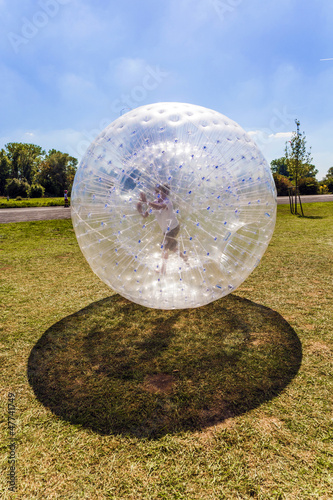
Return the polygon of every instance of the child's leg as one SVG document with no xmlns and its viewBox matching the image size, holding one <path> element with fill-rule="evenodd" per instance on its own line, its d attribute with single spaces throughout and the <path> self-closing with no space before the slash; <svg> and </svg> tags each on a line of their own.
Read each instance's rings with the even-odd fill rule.
<svg viewBox="0 0 333 500">
<path fill-rule="evenodd" d="M 179 254 L 179 256 L 185 261 L 183 262 L 187 262 L 188 260 L 188 256 L 184 254 L 184 253 L 180 251 Z"/>
<path fill-rule="evenodd" d="M 168 250 L 166 250 L 162 252 L 162 265 L 161 272 L 162 274 L 166 274 L 166 262 L 168 258 L 169 253 Z"/>
</svg>

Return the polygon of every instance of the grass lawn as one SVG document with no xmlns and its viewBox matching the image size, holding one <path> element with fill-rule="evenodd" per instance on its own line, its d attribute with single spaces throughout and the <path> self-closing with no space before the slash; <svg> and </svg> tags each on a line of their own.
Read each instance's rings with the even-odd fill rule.
<svg viewBox="0 0 333 500">
<path fill-rule="evenodd" d="M 5 208 L 12 208 L 35 207 L 59 206 L 64 206 L 64 197 L 54 198 L 28 198 L 20 200 L 11 199 L 7 202 L 7 198 L 0 197 L 0 209 Z"/>
<path fill-rule="evenodd" d="M 0 225 L 0 336 L 1 358 L 1 499 L 182 499 L 186 500 L 247 499 L 330 500 L 333 496 L 333 343 L 332 328 L 333 306 L 333 202 L 304 205 L 305 219 L 290 215 L 288 206 L 280 205 L 275 233 L 262 262 L 234 294 L 195 310 L 165 311 L 152 310 L 133 304 L 110 291 L 92 272 L 79 250 L 70 220 L 6 224 Z M 15 393 L 15 418 L 16 494 L 8 491 L 9 456 L 12 439 L 8 430 L 8 393 Z"/>
</svg>

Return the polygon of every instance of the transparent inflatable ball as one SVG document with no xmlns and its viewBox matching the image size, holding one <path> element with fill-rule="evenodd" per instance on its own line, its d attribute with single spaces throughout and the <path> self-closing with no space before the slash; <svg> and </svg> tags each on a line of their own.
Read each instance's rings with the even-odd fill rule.
<svg viewBox="0 0 333 500">
<path fill-rule="evenodd" d="M 195 105 L 179 103 L 158 103 L 140 107 L 125 114 L 110 124 L 89 147 L 77 170 L 71 195 L 72 219 L 79 246 L 92 269 L 112 290 L 134 302 L 151 308 L 168 309 L 194 308 L 207 304 L 232 292 L 244 281 L 259 263 L 273 234 L 276 217 L 276 190 L 269 166 L 251 137 L 236 123 L 218 112 Z"/>
</svg>

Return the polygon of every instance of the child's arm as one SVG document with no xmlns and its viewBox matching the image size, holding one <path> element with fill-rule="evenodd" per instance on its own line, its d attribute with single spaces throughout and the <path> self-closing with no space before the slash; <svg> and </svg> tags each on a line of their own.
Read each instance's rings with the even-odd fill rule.
<svg viewBox="0 0 333 500">
<path fill-rule="evenodd" d="M 148 202 L 148 206 L 152 207 L 151 208 L 159 210 L 167 208 L 167 205 L 164 203 L 158 203 L 152 202 Z"/>
<path fill-rule="evenodd" d="M 144 213 L 142 210 L 142 205 L 144 205 L 140 202 L 138 202 L 136 206 L 137 210 L 143 218 L 149 217 L 148 216 L 149 214 L 147 210 Z"/>
</svg>

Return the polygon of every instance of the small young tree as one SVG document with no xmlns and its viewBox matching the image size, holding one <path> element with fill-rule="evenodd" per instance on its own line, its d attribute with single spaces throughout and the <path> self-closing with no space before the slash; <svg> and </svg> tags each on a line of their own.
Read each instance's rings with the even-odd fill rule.
<svg viewBox="0 0 333 500">
<path fill-rule="evenodd" d="M 295 184 L 295 214 L 297 214 L 297 196 L 299 184 L 299 179 L 302 177 L 306 177 L 310 170 L 313 174 L 315 172 L 312 165 L 311 148 L 307 153 L 306 148 L 306 137 L 304 134 L 300 134 L 299 130 L 300 122 L 296 118 L 295 122 L 297 127 L 297 131 L 293 133 L 291 140 L 286 142 L 285 150 L 285 154 L 288 171 L 290 174 Z"/>
</svg>

